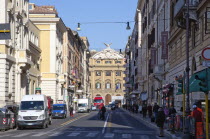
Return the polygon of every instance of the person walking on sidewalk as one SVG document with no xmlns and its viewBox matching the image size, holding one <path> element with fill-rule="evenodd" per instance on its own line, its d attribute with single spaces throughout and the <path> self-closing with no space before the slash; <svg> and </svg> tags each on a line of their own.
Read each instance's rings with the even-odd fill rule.
<svg viewBox="0 0 210 139">
<path fill-rule="evenodd" d="M 152 106 L 149 104 L 147 108 L 148 112 L 148 115 L 150 119 L 152 116 Z"/>
<path fill-rule="evenodd" d="M 73 114 L 73 109 L 74 111 L 72 104 L 69 109 L 70 113 L 70 117 L 71 117 L 75 116 Z"/>
<path fill-rule="evenodd" d="M 157 116 L 156 123 L 159 128 L 159 137 L 164 137 L 164 130 L 163 130 L 165 119 L 165 115 L 164 111 L 162 107 L 161 106 L 158 110 Z"/>
<path fill-rule="evenodd" d="M 146 118 L 147 110 L 147 106 L 145 104 L 142 109 L 143 117 L 144 118 Z"/>
<path fill-rule="evenodd" d="M 196 139 L 204 139 L 203 123 L 203 117 L 202 113 L 199 108 L 195 105 L 193 105 L 193 109 L 194 109 L 192 113 L 192 117 L 196 118 L 195 119 L 196 125 L 195 131 Z"/>
<path fill-rule="evenodd" d="M 158 106 L 156 102 L 153 107 L 153 111 L 155 119 L 156 122 L 159 106 L 159 104 Z"/>
</svg>

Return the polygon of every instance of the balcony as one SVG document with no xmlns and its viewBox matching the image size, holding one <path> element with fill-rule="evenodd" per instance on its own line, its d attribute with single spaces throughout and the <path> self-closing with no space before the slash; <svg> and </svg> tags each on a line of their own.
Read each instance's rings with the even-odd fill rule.
<svg viewBox="0 0 210 139">
<path fill-rule="evenodd" d="M 174 19 L 178 21 L 179 20 L 181 19 L 179 18 L 186 18 L 182 15 L 185 15 L 182 13 L 185 13 L 187 8 L 185 0 L 178 0 L 174 7 Z M 197 17 L 196 11 L 199 4 L 202 0 L 190 0 L 189 3 L 189 15 L 190 13 L 189 18 L 196 21 L 197 21 L 198 18 Z"/>
</svg>

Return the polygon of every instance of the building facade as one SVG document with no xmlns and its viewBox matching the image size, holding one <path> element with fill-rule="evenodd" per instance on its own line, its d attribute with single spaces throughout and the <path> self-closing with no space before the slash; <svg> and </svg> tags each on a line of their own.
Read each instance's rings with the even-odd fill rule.
<svg viewBox="0 0 210 139">
<path fill-rule="evenodd" d="M 65 47 L 67 47 L 66 43 L 67 39 L 63 38 L 65 37 L 65 33 L 67 29 L 61 18 L 58 15 L 57 11 L 56 11 L 54 6 L 37 6 L 34 4 L 30 4 L 29 7 L 29 15 L 30 19 L 36 26 L 40 31 L 40 47 L 42 51 L 41 56 L 41 88 L 42 94 L 44 94 L 48 96 L 51 96 L 54 102 L 54 103 L 63 102 L 65 103 L 65 83 L 66 85 L 65 75 L 63 70 L 64 60 L 64 51 Z"/>
<path fill-rule="evenodd" d="M 91 98 L 93 99 L 97 96 L 102 96 L 104 100 L 105 105 L 107 105 L 110 103 L 114 102 L 118 102 L 120 106 L 125 103 L 124 100 L 124 81 L 124 73 L 125 69 L 124 64 L 124 56 L 118 52 L 112 49 L 107 45 L 108 47 L 102 51 L 98 52 L 91 51 L 91 55 L 90 62 L 89 67 L 90 65 L 89 71 L 90 69 L 90 88 Z"/>
</svg>

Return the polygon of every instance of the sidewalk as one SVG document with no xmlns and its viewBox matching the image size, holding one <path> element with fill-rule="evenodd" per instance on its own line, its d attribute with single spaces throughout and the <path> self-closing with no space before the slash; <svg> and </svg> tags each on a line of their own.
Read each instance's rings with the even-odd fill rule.
<svg viewBox="0 0 210 139">
<path fill-rule="evenodd" d="M 133 113 L 127 110 L 122 108 L 123 112 L 124 111 L 133 117 L 139 120 L 146 125 L 156 130 L 160 130 L 159 129 L 155 123 L 156 122 L 151 122 L 151 119 L 149 117 L 143 118 L 142 114 L 138 113 Z M 164 128 L 164 133 L 168 135 L 170 137 L 172 138 L 170 139 L 182 139 L 182 137 L 184 134 L 182 132 L 178 132 L 174 134 L 167 130 L 165 126 Z"/>
</svg>

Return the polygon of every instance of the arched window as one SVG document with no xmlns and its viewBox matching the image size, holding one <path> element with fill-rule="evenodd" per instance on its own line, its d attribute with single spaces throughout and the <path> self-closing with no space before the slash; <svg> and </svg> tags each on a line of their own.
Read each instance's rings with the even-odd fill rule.
<svg viewBox="0 0 210 139">
<path fill-rule="evenodd" d="M 117 82 L 119 83 L 116 83 L 116 90 L 121 89 L 121 83 Z"/>
<path fill-rule="evenodd" d="M 105 89 L 111 89 L 111 83 L 109 82 L 107 82 L 105 87 L 107 88 Z"/>
<path fill-rule="evenodd" d="M 101 83 L 97 82 L 95 87 L 96 89 L 100 89 L 101 87 Z"/>
</svg>

